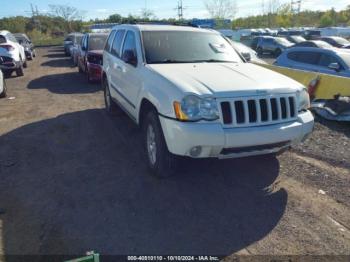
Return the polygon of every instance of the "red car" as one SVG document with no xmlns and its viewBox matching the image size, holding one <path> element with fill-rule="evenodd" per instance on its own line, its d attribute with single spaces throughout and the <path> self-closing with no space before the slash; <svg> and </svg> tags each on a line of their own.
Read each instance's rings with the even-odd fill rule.
<svg viewBox="0 0 350 262">
<path fill-rule="evenodd" d="M 108 35 L 107 33 L 87 33 L 82 38 L 78 53 L 78 64 L 79 72 L 84 73 L 87 75 L 88 82 L 96 82 L 101 81 L 103 60 L 103 51 Z"/>
</svg>

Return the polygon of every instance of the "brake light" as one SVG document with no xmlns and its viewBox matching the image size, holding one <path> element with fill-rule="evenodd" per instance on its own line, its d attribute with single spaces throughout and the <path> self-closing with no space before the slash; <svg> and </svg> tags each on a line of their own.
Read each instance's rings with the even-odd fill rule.
<svg viewBox="0 0 350 262">
<path fill-rule="evenodd" d="M 8 51 L 13 51 L 16 49 L 11 45 L 0 45 L 0 47 L 6 49 Z"/>
</svg>

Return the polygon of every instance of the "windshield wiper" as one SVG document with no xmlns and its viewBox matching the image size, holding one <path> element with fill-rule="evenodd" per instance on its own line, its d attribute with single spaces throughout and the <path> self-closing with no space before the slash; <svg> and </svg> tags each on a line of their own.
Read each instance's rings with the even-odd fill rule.
<svg viewBox="0 0 350 262">
<path fill-rule="evenodd" d="M 154 61 L 149 62 L 149 64 L 165 64 L 170 63 L 168 64 L 173 63 L 193 63 L 190 61 L 180 60 L 168 59 L 164 59 L 166 60 Z"/>
<path fill-rule="evenodd" d="M 238 63 L 235 61 L 222 60 L 214 59 L 209 59 L 205 60 L 194 60 L 191 62 L 196 63 Z"/>
</svg>

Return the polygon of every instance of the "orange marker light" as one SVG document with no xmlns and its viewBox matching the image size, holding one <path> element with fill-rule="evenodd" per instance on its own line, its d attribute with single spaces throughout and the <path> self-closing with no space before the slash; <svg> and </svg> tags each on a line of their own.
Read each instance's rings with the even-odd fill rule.
<svg viewBox="0 0 350 262">
<path fill-rule="evenodd" d="M 179 102 L 174 102 L 174 107 L 176 118 L 179 120 L 184 121 L 188 120 L 188 117 L 182 112 L 181 107 L 181 103 Z"/>
</svg>

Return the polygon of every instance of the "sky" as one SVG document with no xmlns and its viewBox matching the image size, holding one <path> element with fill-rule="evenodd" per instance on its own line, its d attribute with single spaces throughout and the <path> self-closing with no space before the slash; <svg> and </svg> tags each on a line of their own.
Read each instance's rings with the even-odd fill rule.
<svg viewBox="0 0 350 262">
<path fill-rule="evenodd" d="M 55 5 L 60 4 L 73 6 L 83 11 L 85 20 L 100 18 L 105 18 L 112 14 L 117 13 L 126 16 L 129 14 L 136 15 L 140 15 L 142 9 L 146 7 L 154 12 L 157 18 L 169 18 L 176 17 L 177 13 L 176 9 L 177 5 L 177 0 L 166 1 L 162 0 L 75 0 L 68 1 L 64 0 L 0 0 L 0 17 L 4 17 L 20 15 L 30 16 L 31 3 L 38 8 L 39 12 L 45 13 L 50 11 L 49 6 L 51 4 Z M 343 9 L 350 4 L 350 0 L 302 0 L 302 10 L 308 9 L 311 10 L 326 10 L 333 7 L 337 10 Z M 184 18 L 208 18 L 209 16 L 204 3 L 211 0 L 183 0 L 183 6 L 185 7 L 184 14 Z M 262 13 L 262 1 L 268 2 L 268 0 L 236 0 L 238 11 L 236 17 L 245 17 Z M 286 3 L 290 3 L 290 0 L 278 0 L 281 4 Z"/>
</svg>

